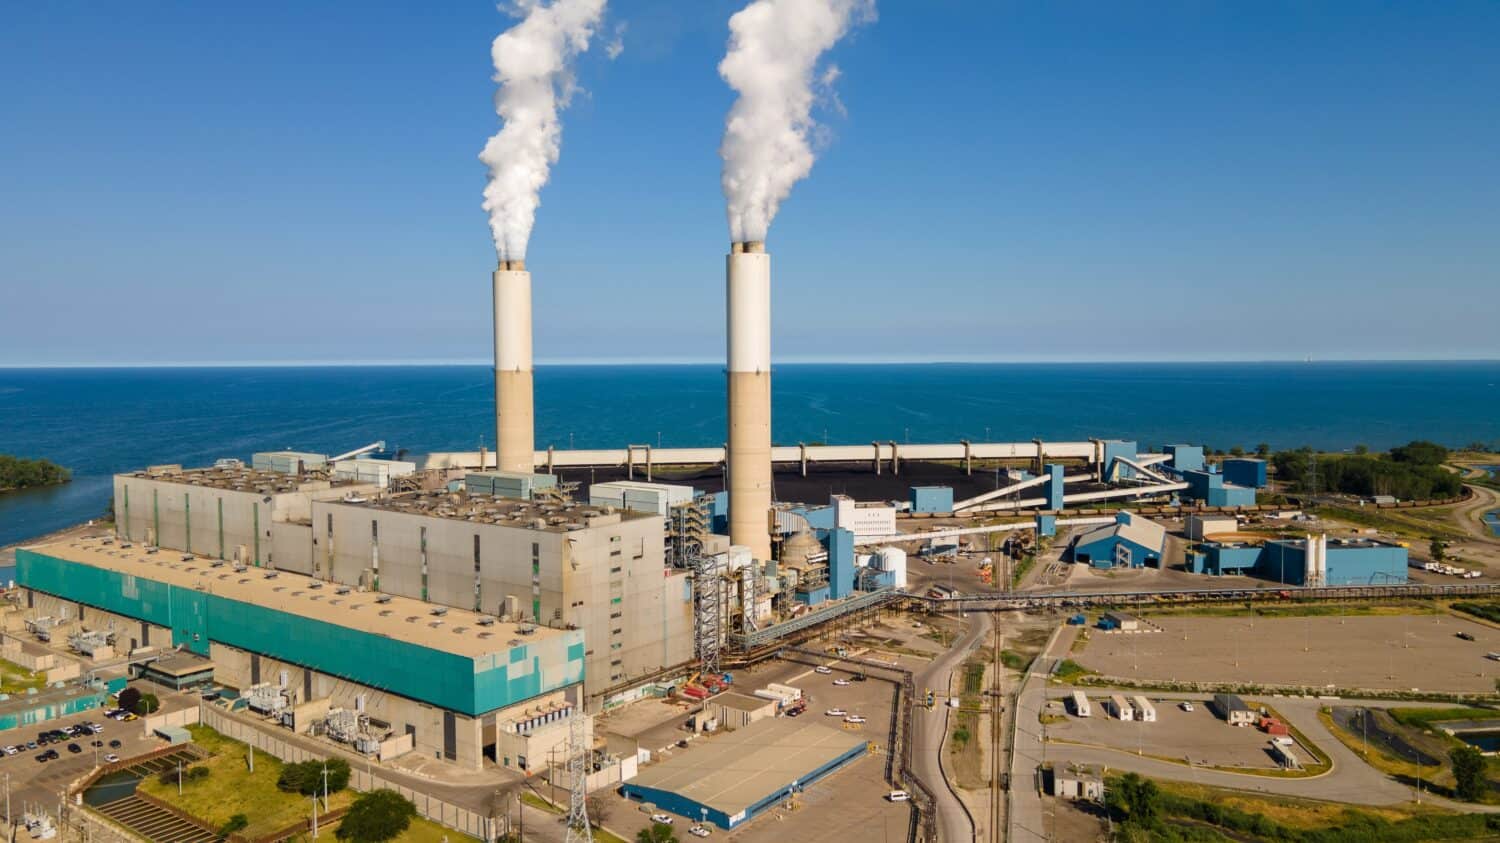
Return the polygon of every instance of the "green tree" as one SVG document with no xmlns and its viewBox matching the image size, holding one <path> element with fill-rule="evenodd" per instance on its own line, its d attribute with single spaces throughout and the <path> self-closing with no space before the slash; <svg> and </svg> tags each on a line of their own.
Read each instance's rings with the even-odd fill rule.
<svg viewBox="0 0 1500 843">
<path fill-rule="evenodd" d="M 1455 782 L 1455 793 L 1461 800 L 1475 802 L 1484 795 L 1487 785 L 1484 773 L 1485 759 L 1479 750 L 1471 746 L 1463 746 L 1453 749 L 1450 754 Z"/>
<path fill-rule="evenodd" d="M 1243 447 L 1236 445 L 1229 450 L 1230 455 L 1234 457 L 1242 457 L 1245 453 Z"/>
<path fill-rule="evenodd" d="M 1121 779 L 1119 784 L 1107 794 L 1111 806 L 1117 809 L 1123 809 L 1131 822 L 1143 825 L 1151 825 L 1158 816 L 1160 805 L 1160 792 L 1156 783 L 1135 773 L 1127 773 Z"/>
<path fill-rule="evenodd" d="M 1441 562 L 1446 558 L 1446 543 L 1439 537 L 1431 537 L 1429 547 L 1430 555 L 1433 560 Z"/>
<path fill-rule="evenodd" d="M 244 829 L 250 824 L 247 815 L 241 813 L 234 815 L 219 828 L 218 835 L 220 839 L 226 838 L 233 833 Z"/>
<path fill-rule="evenodd" d="M 1267 458 L 1270 453 L 1270 447 L 1268 443 L 1261 442 L 1255 446 L 1255 452 L 1257 456 L 1263 459 Z"/>
<path fill-rule="evenodd" d="M 1369 453 L 1369 447 L 1364 444 L 1356 444 L 1353 450 L 1354 454 L 1363 456 Z"/>
<path fill-rule="evenodd" d="M 60 484 L 68 482 L 71 476 L 68 470 L 46 460 L 21 459 L 10 455 L 0 454 L 0 491 L 4 491 Z"/>
<path fill-rule="evenodd" d="M 148 715 L 156 712 L 160 710 L 160 703 L 158 698 L 153 694 L 149 693 L 141 694 L 134 707 L 134 712 L 139 715 Z"/>
<path fill-rule="evenodd" d="M 1449 452 L 1446 447 L 1427 441 L 1417 440 L 1390 450 L 1390 458 L 1397 462 L 1429 466 L 1438 466 L 1448 459 Z"/>
<path fill-rule="evenodd" d="M 637 843 L 679 843 L 671 826 L 660 823 L 654 823 L 648 828 L 644 828 L 638 831 L 636 838 Z"/>
<path fill-rule="evenodd" d="M 133 687 L 126 687 L 120 691 L 117 697 L 118 706 L 129 711 L 135 711 L 137 705 L 142 696 L 140 691 Z"/>
<path fill-rule="evenodd" d="M 312 760 L 284 765 L 278 778 L 277 787 L 284 791 L 307 795 L 322 794 L 324 790 L 324 770 L 327 769 L 327 792 L 331 794 L 346 789 L 352 772 L 346 760 L 334 758 L 326 761 Z"/>
<path fill-rule="evenodd" d="M 399 836 L 406 830 L 417 813 L 414 804 L 394 791 L 381 789 L 361 794 L 356 798 L 336 831 L 336 838 L 357 843 L 381 843 Z"/>
</svg>

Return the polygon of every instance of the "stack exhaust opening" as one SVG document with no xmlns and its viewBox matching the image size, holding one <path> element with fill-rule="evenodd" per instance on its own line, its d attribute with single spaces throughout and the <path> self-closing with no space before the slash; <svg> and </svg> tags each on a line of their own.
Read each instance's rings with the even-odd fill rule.
<svg viewBox="0 0 1500 843">
<path fill-rule="evenodd" d="M 770 259 L 762 241 L 733 242 L 726 262 L 728 435 L 727 454 L 730 542 L 749 547 L 754 559 L 771 560 L 771 545 L 768 517 L 772 502 L 770 322 Z"/>
<path fill-rule="evenodd" d="M 534 438 L 531 279 L 524 260 L 500 260 L 493 277 L 496 433 L 496 466 L 498 470 L 531 473 L 534 469 Z"/>
</svg>

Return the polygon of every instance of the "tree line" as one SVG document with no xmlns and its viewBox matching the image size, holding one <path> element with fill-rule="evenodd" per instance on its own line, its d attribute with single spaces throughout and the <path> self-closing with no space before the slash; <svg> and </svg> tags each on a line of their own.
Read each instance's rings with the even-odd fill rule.
<svg viewBox="0 0 1500 843">
<path fill-rule="evenodd" d="M 1309 448 L 1278 452 L 1272 459 L 1277 479 L 1286 484 L 1289 491 L 1296 493 L 1315 493 L 1328 492 L 1362 496 L 1389 495 L 1404 500 L 1454 497 L 1461 493 L 1463 484 L 1460 476 L 1441 467 L 1450 454 L 1447 448 L 1432 442 L 1414 441 L 1383 454 L 1371 454 L 1359 448 L 1353 455 L 1319 455 Z"/>
<path fill-rule="evenodd" d="M 69 481 L 72 475 L 68 470 L 45 459 L 26 459 L 0 453 L 0 491 L 7 491 L 61 484 Z"/>
</svg>

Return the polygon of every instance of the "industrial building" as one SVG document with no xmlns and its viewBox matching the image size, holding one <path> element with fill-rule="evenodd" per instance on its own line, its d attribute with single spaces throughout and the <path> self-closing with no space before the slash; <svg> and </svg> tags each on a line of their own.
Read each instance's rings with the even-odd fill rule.
<svg viewBox="0 0 1500 843">
<path fill-rule="evenodd" d="M 654 514 L 585 505 L 560 498 L 527 500 L 437 492 L 420 492 L 375 498 L 320 501 L 314 507 L 309 539 L 315 546 L 308 575 L 338 583 L 484 613 L 505 619 L 584 630 L 590 697 L 635 678 L 683 663 L 693 658 L 692 595 L 688 572 L 666 567 L 663 519 Z"/>
<path fill-rule="evenodd" d="M 1301 539 L 1254 539 L 1243 537 L 1233 541 L 1210 541 L 1203 543 L 1191 557 L 1190 567 L 1193 572 L 1217 575 L 1247 575 L 1295 586 L 1335 586 L 1400 584 L 1408 581 L 1408 549 L 1400 544 L 1365 538 L 1334 538 L 1320 536 Z"/>
<path fill-rule="evenodd" d="M 120 539 L 303 575 L 331 584 L 382 592 L 499 618 L 585 631 L 588 691 L 595 698 L 610 688 L 694 658 L 690 574 L 667 566 L 665 521 L 655 513 L 575 503 L 559 493 L 551 476 L 498 471 L 468 473 L 462 491 L 417 491 L 391 494 L 380 485 L 325 478 L 319 455 L 289 452 L 256 455 L 266 470 L 246 469 L 237 461 L 224 461 L 222 467 L 186 470 L 173 466 L 115 477 Z M 311 476 L 291 473 L 313 465 Z"/>
<path fill-rule="evenodd" d="M 1253 458 L 1230 458 L 1222 461 L 1221 470 L 1226 482 L 1238 486 L 1256 489 L 1264 488 L 1267 484 L 1267 464 L 1265 460 Z"/>
<path fill-rule="evenodd" d="M 226 460 L 216 467 L 185 470 L 179 465 L 155 466 L 143 471 L 115 475 L 113 484 L 117 532 L 123 539 L 258 566 L 275 565 L 301 570 L 309 563 L 311 543 L 306 525 L 310 523 L 312 501 L 381 492 L 378 484 L 330 480 L 327 476 L 295 474 L 297 466 L 324 465 L 324 457 L 308 454 L 272 453 L 255 455 L 254 468 L 246 468 L 239 460 Z"/>
<path fill-rule="evenodd" d="M 1187 538 L 1193 541 L 1203 541 L 1212 536 L 1236 533 L 1239 528 L 1238 520 L 1233 515 L 1215 515 L 1189 514 L 1185 520 L 1185 530 Z"/>
<path fill-rule="evenodd" d="M 1121 511 L 1116 516 L 1116 522 L 1085 533 L 1075 540 L 1071 552 L 1073 561 L 1098 568 L 1160 566 L 1165 556 L 1167 538 L 1165 529 L 1159 524 L 1129 512 Z"/>
<path fill-rule="evenodd" d="M 758 721 L 744 728 L 708 739 L 709 747 L 700 746 L 668 757 L 641 770 L 636 778 L 621 785 L 624 795 L 690 819 L 711 822 L 725 830 L 735 828 L 816 781 L 867 753 L 867 741 L 850 732 L 832 729 L 810 721 L 787 718 L 774 718 Z"/>
<path fill-rule="evenodd" d="M 487 754 L 495 759 L 499 733 L 523 734 L 540 710 L 570 710 L 582 704 L 586 640 L 582 631 L 496 621 L 493 617 L 346 586 L 288 572 L 249 567 L 107 538 L 64 541 L 17 550 L 17 567 L 26 616 L 68 618 L 82 628 L 108 631 L 131 648 L 175 648 L 210 660 L 215 682 L 240 690 L 256 709 L 268 713 L 343 710 L 351 713 L 369 752 L 410 749 L 478 770 Z M 184 662 L 181 671 L 162 669 L 173 676 L 191 676 L 194 665 Z M 537 746 L 526 755 L 537 759 L 551 747 Z M 306 730 L 310 718 L 298 718 L 295 728 Z"/>
<path fill-rule="evenodd" d="M 1189 487 L 1182 493 L 1185 497 L 1213 507 L 1246 507 L 1256 505 L 1255 488 L 1229 483 L 1224 475 L 1211 470 L 1188 470 L 1182 473 L 1183 480 Z"/>
</svg>

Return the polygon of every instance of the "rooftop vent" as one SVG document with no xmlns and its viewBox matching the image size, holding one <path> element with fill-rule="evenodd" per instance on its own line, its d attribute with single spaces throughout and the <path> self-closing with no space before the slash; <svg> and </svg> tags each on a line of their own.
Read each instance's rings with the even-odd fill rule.
<svg viewBox="0 0 1500 843">
<path fill-rule="evenodd" d="M 488 626 L 492 625 L 496 622 L 495 618 L 487 616 L 482 616 L 476 621 L 478 625 L 484 626 Z"/>
<path fill-rule="evenodd" d="M 433 621 L 428 624 L 430 628 L 436 629 L 442 626 L 444 622 L 440 620 L 436 620 L 438 621 Z"/>
<path fill-rule="evenodd" d="M 336 593 L 340 595 L 345 595 L 350 593 L 351 589 L 347 587 L 341 587 L 336 589 Z"/>
<path fill-rule="evenodd" d="M 429 614 L 433 616 L 441 617 L 446 615 L 448 610 L 446 607 L 436 607 L 430 610 Z"/>
<path fill-rule="evenodd" d="M 390 595 L 381 595 L 375 599 L 375 602 L 379 604 L 385 604 L 389 603 L 392 599 Z"/>
<path fill-rule="evenodd" d="M 270 571 L 264 575 L 264 579 L 273 579 L 278 578 L 279 572 L 275 571 Z"/>
<path fill-rule="evenodd" d="M 383 617 L 387 617 L 393 614 L 393 610 L 383 610 L 379 612 L 379 616 Z"/>
<path fill-rule="evenodd" d="M 419 616 L 408 616 L 405 620 L 409 623 L 414 623 L 419 620 Z"/>
<path fill-rule="evenodd" d="M 312 581 L 306 586 L 310 589 L 320 589 L 323 587 L 323 583 L 319 581 Z"/>
</svg>

